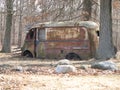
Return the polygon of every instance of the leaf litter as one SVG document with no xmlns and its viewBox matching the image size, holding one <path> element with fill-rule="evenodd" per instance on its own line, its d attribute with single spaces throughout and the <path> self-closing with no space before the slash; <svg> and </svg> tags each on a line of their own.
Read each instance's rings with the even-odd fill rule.
<svg viewBox="0 0 120 90">
<path fill-rule="evenodd" d="M 0 53 L 0 90 L 103 90 L 107 89 L 112 90 L 119 90 L 120 88 L 119 84 L 120 82 L 120 71 L 114 71 L 104 70 L 94 69 L 90 68 L 89 63 L 86 61 L 71 61 L 77 68 L 77 72 L 75 73 L 57 74 L 55 71 L 55 66 L 57 62 L 56 60 L 48 60 L 32 59 L 20 57 L 13 57 L 12 54 L 8 54 Z M 82 65 L 86 65 L 87 67 L 87 69 L 81 69 L 80 66 Z M 119 60 L 115 60 L 113 61 L 117 62 L 119 66 Z M 90 63 L 92 62 L 91 60 Z"/>
</svg>

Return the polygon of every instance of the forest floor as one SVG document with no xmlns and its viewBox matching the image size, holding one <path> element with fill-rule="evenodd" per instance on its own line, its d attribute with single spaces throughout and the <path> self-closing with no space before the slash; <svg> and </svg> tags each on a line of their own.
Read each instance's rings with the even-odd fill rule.
<svg viewBox="0 0 120 90">
<path fill-rule="evenodd" d="M 24 58 L 20 56 L 17 56 L 13 53 L 4 54 L 6 53 L 0 53 L 0 90 L 108 90 L 120 90 L 120 71 L 111 71 L 94 69 L 90 68 L 90 64 L 94 63 L 92 62 L 97 62 L 99 61 L 91 60 L 85 61 L 87 60 L 79 61 L 71 61 L 76 68 L 77 68 L 77 72 L 75 73 L 59 74 L 55 73 L 55 66 L 57 62 L 56 60 L 45 60 L 37 59 L 33 58 L 33 59 L 28 58 Z M 111 60 L 116 63 L 119 68 L 120 68 L 120 60 Z M 88 68 L 85 70 L 84 70 L 80 68 L 83 64 L 85 66 Z"/>
</svg>

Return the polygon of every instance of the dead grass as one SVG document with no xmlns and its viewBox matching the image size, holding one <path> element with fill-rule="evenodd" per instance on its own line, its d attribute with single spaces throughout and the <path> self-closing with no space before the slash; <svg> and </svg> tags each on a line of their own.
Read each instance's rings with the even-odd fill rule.
<svg viewBox="0 0 120 90">
<path fill-rule="evenodd" d="M 63 75 L 33 75 L 29 74 L 31 75 L 19 74 L 15 75 L 11 74 L 13 75 L 0 75 L 0 89 L 3 90 L 108 90 L 106 89 L 111 90 L 119 90 L 120 88 L 119 84 L 120 82 L 120 77 L 119 77 L 116 75 L 112 75 L 108 76 L 110 75 L 104 76 L 105 75 L 99 76 L 71 76 L 67 74 Z"/>
<path fill-rule="evenodd" d="M 60 74 L 56 74 L 54 71 L 55 66 L 57 62 L 56 60 L 47 60 L 35 59 L 31 59 L 19 57 L 13 57 L 12 54 L 8 54 L 0 53 L 0 90 L 108 90 L 120 90 L 120 71 L 113 72 L 111 71 L 104 71 L 90 68 L 90 64 L 94 62 L 94 60 L 84 61 L 71 61 L 73 64 L 74 65 L 77 67 L 78 71 L 77 73 Z M 79 66 L 84 65 L 87 67 L 87 70 L 83 70 L 79 68 L 81 67 Z M 15 70 L 16 66 L 22 67 L 22 71 L 19 71 Z M 120 65 L 120 61 L 118 60 L 113 60 L 119 67 Z"/>
</svg>

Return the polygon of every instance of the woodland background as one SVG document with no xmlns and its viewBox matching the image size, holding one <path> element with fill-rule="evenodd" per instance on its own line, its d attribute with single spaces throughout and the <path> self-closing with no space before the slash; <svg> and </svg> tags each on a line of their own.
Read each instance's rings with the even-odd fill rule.
<svg viewBox="0 0 120 90">
<path fill-rule="evenodd" d="M 116 90 L 120 90 L 120 70 L 115 71 L 104 70 L 94 69 L 91 68 L 91 64 L 101 61 L 97 60 L 91 59 L 87 61 L 71 61 L 72 64 L 77 68 L 78 72 L 76 73 L 56 74 L 55 71 L 55 66 L 58 61 L 52 60 L 45 60 L 33 58 L 26 58 L 19 56 L 16 57 L 13 51 L 12 53 L 0 53 L 0 90 L 81 90 Z M 68 21 L 72 20 L 77 21 L 86 20 L 90 20 L 94 21 L 99 24 L 100 22 L 100 15 L 105 14 L 106 12 L 100 14 L 100 7 L 103 3 L 104 8 L 103 9 L 104 11 L 110 8 L 105 8 L 105 6 L 108 6 L 112 7 L 112 32 L 114 45 L 117 49 L 118 50 L 120 50 L 120 29 L 119 31 L 120 25 L 120 2 L 119 0 L 0 0 L 0 47 L 3 46 L 4 42 L 4 36 L 8 37 L 7 38 L 6 40 L 10 41 L 12 45 L 16 45 L 17 47 L 21 47 L 24 41 L 24 40 L 26 33 L 27 28 L 31 27 L 32 25 L 40 22 L 57 21 Z M 12 23 L 11 34 L 5 35 L 7 28 L 9 32 L 10 27 L 6 27 L 7 22 L 6 20 L 8 19 L 12 19 Z M 113 58 L 108 61 L 113 61 L 118 67 L 120 69 L 120 58 L 118 59 L 113 59 Z M 107 50 L 102 47 L 105 54 L 106 56 L 109 51 L 105 52 Z M 109 49 L 108 44 L 105 48 Z M 112 6 L 110 6 L 110 2 L 112 1 Z M 100 6 L 100 1 L 102 1 L 102 3 Z M 103 19 L 107 18 L 108 17 L 104 17 Z M 107 35 L 106 32 L 104 36 Z M 110 36 L 111 38 L 111 32 L 110 34 L 109 32 Z M 111 30 L 108 30 L 108 32 L 111 31 Z M 10 18 L 6 17 L 10 16 Z M 111 50 L 111 45 L 110 48 Z M 111 57 L 111 52 L 110 55 Z M 107 59 L 102 59 L 105 60 Z M 109 5 L 108 4 L 109 1 Z"/>
<path fill-rule="evenodd" d="M 23 42 L 24 38 L 25 31 L 27 27 L 35 23 L 41 22 L 52 21 L 66 21 L 73 20 L 77 21 L 84 20 L 92 20 L 96 22 L 99 22 L 99 9 L 100 3 L 99 5 L 99 0 L 14 0 L 13 6 L 13 10 L 12 31 L 12 44 L 15 45 L 21 45 L 21 42 Z M 0 0 L 1 4 L 0 2 L 0 35 L 0 44 L 2 44 L 4 34 L 6 18 L 6 9 L 5 0 Z M 119 20 L 119 9 L 120 4 L 119 0 L 114 0 L 113 5 L 113 25 L 118 27 L 116 27 L 114 28 L 115 32 L 116 39 L 117 38 L 119 37 L 117 32 L 119 32 L 118 29 L 119 29 L 119 25 L 118 25 L 120 21 Z M 117 39 L 116 41 L 117 44 Z M 86 1 L 88 2 L 85 2 Z M 87 10 L 88 9 L 90 10 Z"/>
<path fill-rule="evenodd" d="M 56 21 L 71 21 L 69 20 L 77 21 L 86 20 L 90 20 L 94 21 L 99 24 L 100 22 L 100 0 L 6 0 L 12 2 L 11 6 L 12 8 L 12 22 L 11 37 L 11 41 L 10 41 L 12 45 L 16 45 L 19 47 L 21 47 L 24 41 L 24 38 L 26 34 L 26 30 L 33 25 L 37 23 L 43 22 Z M 113 33 L 113 39 L 114 45 L 117 49 L 118 51 L 120 48 L 120 43 L 119 36 L 120 30 L 119 32 L 120 25 L 119 27 L 120 21 L 119 13 L 120 11 L 120 1 L 118 0 L 111 0 L 112 2 L 112 18 L 113 30 L 112 35 Z M 6 29 L 6 18 L 8 9 L 5 0 L 4 0 L 0 0 L 0 21 L 0 45 L 2 46 L 3 44 L 5 31 Z"/>
</svg>

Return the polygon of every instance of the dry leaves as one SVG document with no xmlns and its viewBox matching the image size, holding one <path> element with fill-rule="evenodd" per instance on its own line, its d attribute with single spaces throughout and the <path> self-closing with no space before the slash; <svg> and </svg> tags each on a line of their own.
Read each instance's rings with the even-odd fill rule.
<svg viewBox="0 0 120 90">
<path fill-rule="evenodd" d="M 76 73 L 72 73 L 60 74 L 55 73 L 55 65 L 57 61 L 50 61 L 46 60 L 42 61 L 37 59 L 26 59 L 19 57 L 12 57 L 11 54 L 1 54 L 0 52 L 0 90 L 72 90 L 78 90 L 81 88 L 82 88 L 81 90 L 93 90 L 98 89 L 96 90 L 110 89 L 112 90 L 117 89 L 115 90 L 120 89 L 119 83 L 120 83 L 119 79 L 120 79 L 119 74 L 120 76 L 120 71 L 111 71 L 95 69 L 90 68 L 89 66 L 85 69 L 81 69 L 80 66 L 83 65 L 89 64 L 88 62 L 78 61 L 73 61 L 75 66 L 77 67 L 77 71 Z M 116 84 L 113 87 L 109 85 L 109 81 Z M 106 79 L 106 83 L 105 81 L 104 85 L 101 79 Z M 93 79 L 97 80 L 95 81 L 91 80 Z M 84 86 L 82 87 L 79 86 Z M 94 87 L 95 86 L 97 87 Z"/>
</svg>

